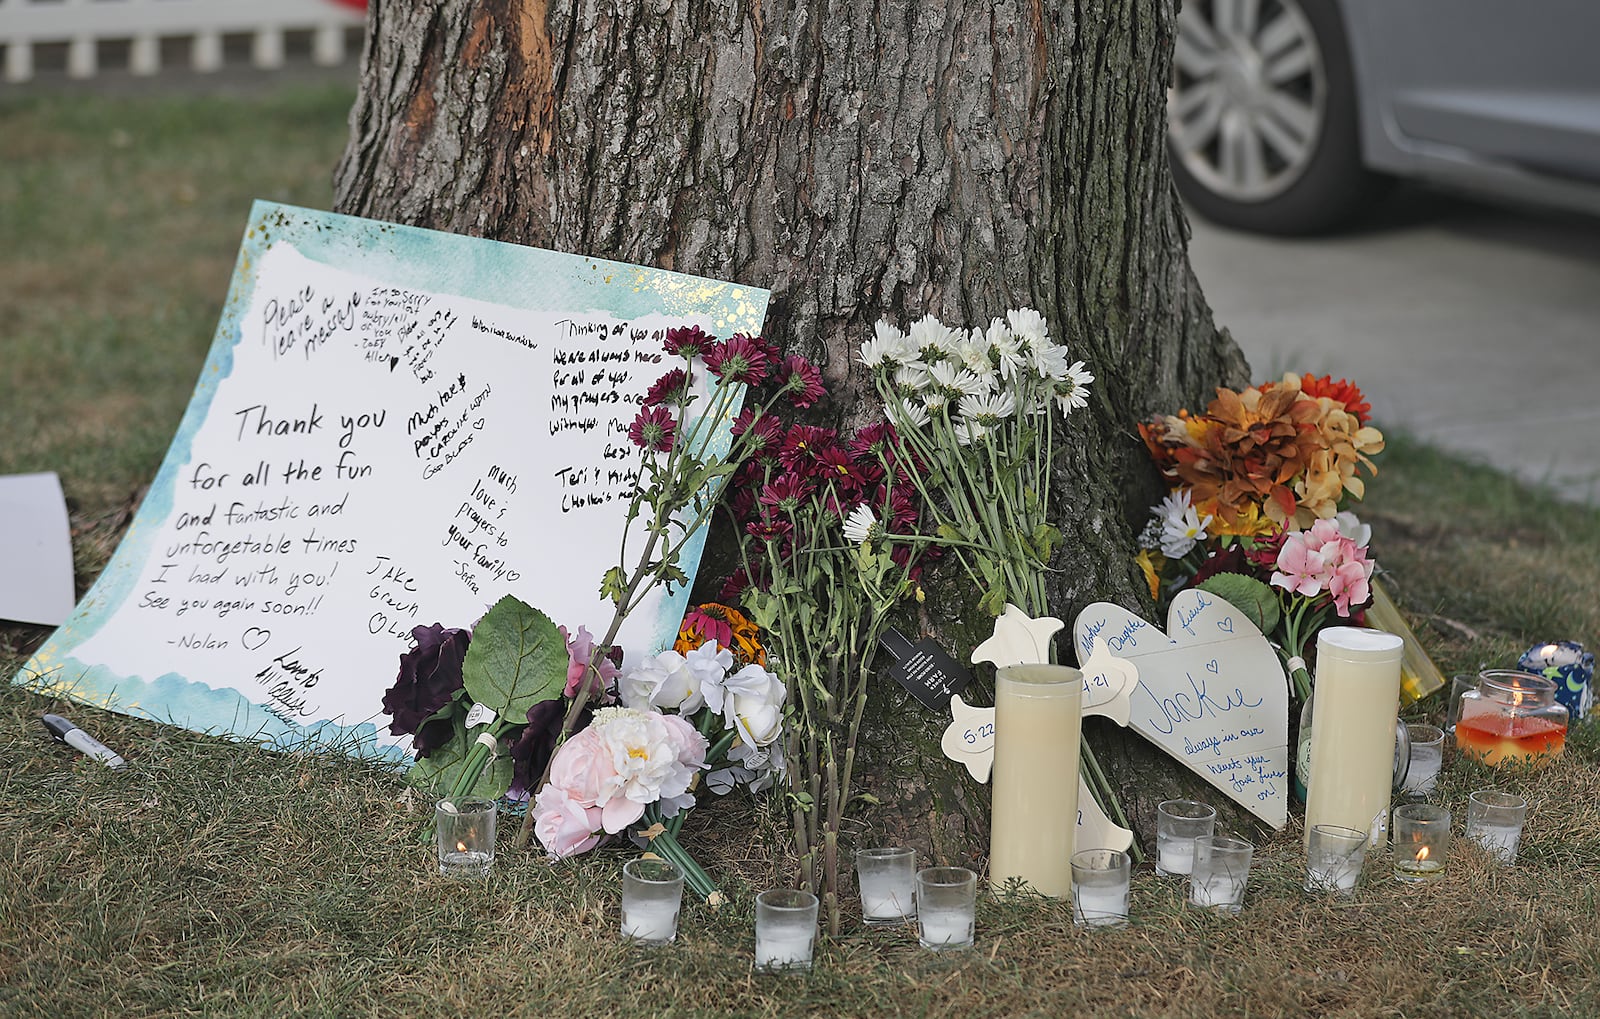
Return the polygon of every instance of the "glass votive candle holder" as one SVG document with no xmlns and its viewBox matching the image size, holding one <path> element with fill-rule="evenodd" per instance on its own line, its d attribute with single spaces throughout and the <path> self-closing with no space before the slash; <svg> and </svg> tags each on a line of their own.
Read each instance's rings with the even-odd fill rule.
<svg viewBox="0 0 1600 1019">
<path fill-rule="evenodd" d="M 1426 796 L 1434 791 L 1442 765 L 1445 732 L 1438 727 L 1426 724 L 1407 724 L 1410 743 L 1409 766 L 1400 791 L 1405 793 Z"/>
<path fill-rule="evenodd" d="M 1131 865 L 1131 858 L 1127 852 L 1108 849 L 1091 849 L 1077 852 L 1071 858 L 1074 922 L 1081 926 L 1113 926 L 1125 924 L 1127 920 Z"/>
<path fill-rule="evenodd" d="M 1365 850 L 1369 837 L 1366 832 L 1337 825 L 1319 824 L 1312 827 L 1307 844 L 1307 875 L 1304 889 L 1309 892 L 1327 893 L 1346 898 L 1353 897 L 1364 861 Z"/>
<path fill-rule="evenodd" d="M 789 889 L 772 889 L 760 893 L 756 900 L 756 936 L 755 963 L 757 970 L 768 972 L 787 970 L 809 970 L 812 964 L 818 912 L 818 898 L 808 891 Z"/>
<path fill-rule="evenodd" d="M 1210 835 L 1194 839 L 1193 864 L 1190 879 L 1190 903 L 1196 906 L 1213 908 L 1232 913 L 1241 912 L 1253 854 L 1253 845 L 1247 841 L 1227 836 Z"/>
<path fill-rule="evenodd" d="M 1429 804 L 1408 804 L 1395 807 L 1392 828 L 1392 846 L 1394 857 L 1394 874 L 1397 880 L 1407 883 L 1423 883 L 1442 878 L 1449 851 L 1451 815 L 1449 809 Z"/>
<path fill-rule="evenodd" d="M 621 910 L 621 935 L 643 945 L 657 946 L 671 943 L 675 938 L 681 904 L 684 874 L 678 866 L 664 859 L 643 858 L 628 861 L 623 867 L 623 884 Z"/>
<path fill-rule="evenodd" d="M 454 801 L 445 798 L 437 801 L 435 809 L 435 830 L 438 867 L 441 875 L 453 879 L 485 879 L 494 863 L 497 804 L 491 799 L 471 798 Z"/>
<path fill-rule="evenodd" d="M 934 867 L 920 870 L 916 876 L 916 894 L 920 944 L 925 948 L 936 950 L 964 949 L 972 946 L 974 941 L 977 876 L 972 870 L 956 867 Z"/>
<path fill-rule="evenodd" d="M 1460 719 L 1462 699 L 1465 694 L 1478 688 L 1478 675 L 1474 674 L 1457 674 L 1453 676 L 1449 697 L 1446 731 L 1453 735 L 1456 731 L 1457 723 Z"/>
<path fill-rule="evenodd" d="M 866 848 L 855 853 L 855 861 L 863 919 L 868 926 L 877 926 L 901 923 L 916 915 L 915 896 L 916 851 L 909 847 Z"/>
<path fill-rule="evenodd" d="M 1207 804 L 1192 800 L 1174 799 L 1158 803 L 1157 832 L 1157 873 L 1161 875 L 1190 875 L 1193 864 L 1195 839 L 1214 834 L 1216 810 Z"/>
<path fill-rule="evenodd" d="M 1466 834 L 1500 862 L 1509 865 L 1515 863 L 1528 804 L 1523 797 L 1510 793 L 1485 789 L 1472 792 L 1469 798 Z"/>
</svg>

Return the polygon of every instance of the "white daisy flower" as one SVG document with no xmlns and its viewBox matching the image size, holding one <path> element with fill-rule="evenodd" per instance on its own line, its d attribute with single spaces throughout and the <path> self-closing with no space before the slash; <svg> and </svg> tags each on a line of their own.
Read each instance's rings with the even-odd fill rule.
<svg viewBox="0 0 1600 1019">
<path fill-rule="evenodd" d="M 986 334 L 1001 376 L 1008 380 L 1016 376 L 1019 368 L 1024 365 L 1026 358 L 1022 345 L 1018 339 L 1000 319 L 994 319 Z"/>
<path fill-rule="evenodd" d="M 967 395 L 960 398 L 958 410 L 963 419 L 976 421 L 986 427 L 995 425 L 1000 421 L 1012 416 L 1016 410 L 1015 401 L 1009 393 L 993 394 Z"/>
<path fill-rule="evenodd" d="M 891 422 L 898 425 L 908 424 L 919 429 L 928 425 L 931 419 L 925 406 L 920 400 L 902 399 L 899 410 L 898 421 Z"/>
<path fill-rule="evenodd" d="M 949 392 L 953 395 L 978 395 L 989 391 L 989 386 L 974 372 L 950 362 L 941 362 L 930 366 L 929 373 L 934 385 Z"/>
<path fill-rule="evenodd" d="M 926 360 L 939 360 L 943 358 L 927 356 L 934 351 L 945 357 L 954 356 L 961 334 L 931 315 L 926 315 L 911 325 L 907 335 L 912 345 L 922 352 Z"/>
<path fill-rule="evenodd" d="M 928 388 L 932 382 L 928 370 L 919 362 L 903 365 L 895 369 L 893 380 L 895 386 L 901 393 L 919 392 Z"/>
<path fill-rule="evenodd" d="M 1032 365 L 1036 373 L 1042 378 L 1058 381 L 1064 380 L 1071 367 L 1066 347 L 1052 342 L 1035 346 L 1032 352 Z"/>
<path fill-rule="evenodd" d="M 928 413 L 942 412 L 948 406 L 948 396 L 940 390 L 930 389 L 922 394 L 922 404 Z"/>
<path fill-rule="evenodd" d="M 1190 504 L 1190 494 L 1187 490 L 1170 494 L 1152 511 L 1161 521 L 1161 550 L 1168 558 L 1178 558 L 1184 556 L 1199 542 L 1207 538 L 1207 528 L 1214 518 L 1208 515 L 1201 521 L 1196 509 Z"/>
<path fill-rule="evenodd" d="M 855 507 L 843 522 L 844 537 L 853 544 L 866 543 L 873 535 L 874 530 L 878 525 L 878 520 L 872 509 L 864 503 Z"/>
<path fill-rule="evenodd" d="M 985 440 L 991 432 L 990 428 L 972 419 L 963 419 L 955 425 L 954 430 L 957 441 L 961 446 L 966 446 Z"/>
<path fill-rule="evenodd" d="M 874 368 L 884 363 L 885 359 L 890 359 L 890 352 L 902 348 L 906 339 L 905 334 L 888 322 L 881 321 L 876 324 L 874 337 L 862 343 L 860 349 L 860 360 L 863 365 Z"/>
<path fill-rule="evenodd" d="M 1049 340 L 1047 323 L 1039 312 L 1031 308 L 1009 310 L 1007 314 L 1008 323 L 1015 334 L 1035 347 L 1045 344 Z"/>
<path fill-rule="evenodd" d="M 1095 380 L 1094 376 L 1085 369 L 1084 361 L 1076 361 L 1070 366 L 1065 377 L 1055 382 L 1054 391 L 1063 416 L 1069 414 L 1074 410 L 1086 407 L 1088 402 L 1088 385 Z"/>
<path fill-rule="evenodd" d="M 967 369 L 986 381 L 992 388 L 996 374 L 996 365 L 990 354 L 991 348 L 988 341 L 980 330 L 974 329 L 967 338 L 958 345 L 957 358 Z"/>
</svg>

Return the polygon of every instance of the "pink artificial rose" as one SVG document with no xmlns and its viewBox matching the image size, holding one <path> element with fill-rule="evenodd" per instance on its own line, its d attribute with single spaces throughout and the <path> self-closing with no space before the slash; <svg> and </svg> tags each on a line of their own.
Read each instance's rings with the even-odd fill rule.
<svg viewBox="0 0 1600 1019">
<path fill-rule="evenodd" d="M 538 793 L 533 809 L 535 835 L 547 851 L 556 858 L 566 858 L 593 848 L 600 840 L 601 809 L 594 807 L 585 807 L 573 800 L 562 787 L 551 783 Z"/>
<path fill-rule="evenodd" d="M 703 768 L 709 748 L 707 740 L 694 726 L 681 716 L 673 714 L 665 714 L 661 717 L 678 746 L 678 763 L 684 767 L 697 771 Z"/>
<path fill-rule="evenodd" d="M 561 788 L 572 799 L 583 807 L 604 807 L 620 787 L 621 781 L 613 766 L 611 750 L 595 727 L 591 726 L 572 736 L 558 751 L 551 767 L 550 784 Z"/>
</svg>

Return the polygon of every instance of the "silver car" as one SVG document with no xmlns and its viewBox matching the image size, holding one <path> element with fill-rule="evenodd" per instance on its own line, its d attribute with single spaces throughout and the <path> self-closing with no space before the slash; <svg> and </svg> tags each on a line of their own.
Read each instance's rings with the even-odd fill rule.
<svg viewBox="0 0 1600 1019">
<path fill-rule="evenodd" d="M 1294 234 L 1332 230 L 1355 219 L 1392 177 L 1415 178 L 1600 214 L 1600 0 L 1182 0 L 1168 105 L 1169 148 L 1179 191 L 1195 211 L 1223 225 L 1260 232 Z"/>
</svg>

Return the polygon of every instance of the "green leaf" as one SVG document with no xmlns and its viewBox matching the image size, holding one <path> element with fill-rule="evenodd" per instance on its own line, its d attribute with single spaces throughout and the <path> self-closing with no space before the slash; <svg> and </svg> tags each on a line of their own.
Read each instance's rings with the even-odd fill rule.
<svg viewBox="0 0 1600 1019">
<path fill-rule="evenodd" d="M 626 591 L 626 577 L 621 566 L 612 566 L 604 575 L 599 590 L 601 597 L 609 600 L 614 604 L 621 604 Z"/>
<path fill-rule="evenodd" d="M 1006 601 L 1006 593 L 1003 585 L 990 588 L 979 601 L 979 609 L 990 616 L 998 617 L 1004 612 Z"/>
<path fill-rule="evenodd" d="M 562 696 L 566 681 L 569 655 L 560 632 L 548 616 L 509 594 L 496 603 L 476 626 L 463 664 L 464 686 L 474 702 L 494 709 L 499 717 L 516 722 L 525 720 L 527 711 L 535 704 Z"/>
<path fill-rule="evenodd" d="M 474 745 L 477 734 L 487 729 L 486 725 L 476 726 L 470 734 L 466 729 L 463 716 L 454 720 L 455 733 L 449 742 L 430 753 L 428 757 L 418 760 L 406 775 L 407 781 L 437 797 L 449 795 L 459 779 Z M 514 778 L 514 764 L 509 756 L 499 756 L 484 770 L 468 795 L 496 799 L 505 794 Z"/>
<path fill-rule="evenodd" d="M 1254 578 L 1236 573 L 1220 573 L 1208 578 L 1198 585 L 1199 589 L 1218 595 L 1227 601 L 1252 621 L 1263 634 L 1271 634 L 1278 626 L 1280 615 L 1279 603 L 1275 593 L 1270 586 Z"/>
</svg>

